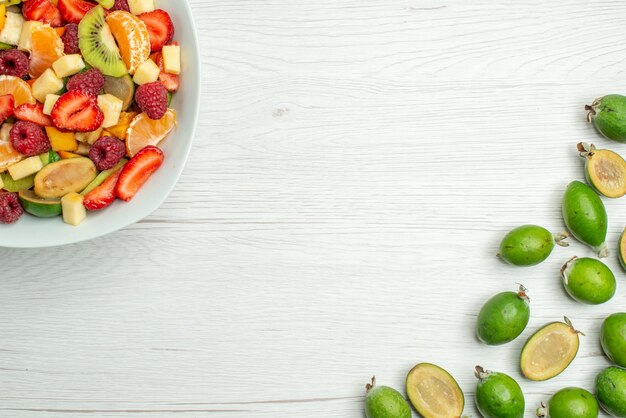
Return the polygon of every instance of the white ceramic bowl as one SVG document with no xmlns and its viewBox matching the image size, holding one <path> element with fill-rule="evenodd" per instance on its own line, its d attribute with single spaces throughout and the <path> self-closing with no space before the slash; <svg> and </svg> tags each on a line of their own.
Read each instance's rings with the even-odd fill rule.
<svg viewBox="0 0 626 418">
<path fill-rule="evenodd" d="M 175 26 L 175 39 L 181 44 L 181 83 L 179 91 L 174 95 L 171 107 L 177 111 L 178 126 L 160 145 L 165 155 L 164 163 L 142 188 L 131 202 L 125 203 L 118 200 L 111 207 L 99 212 L 89 212 L 86 220 L 80 225 L 76 227 L 65 224 L 60 217 L 49 219 L 41 219 L 25 213 L 19 221 L 11 225 L 0 224 L 0 247 L 34 248 L 63 245 L 92 239 L 118 230 L 143 219 L 159 207 L 174 187 L 183 169 L 190 150 L 198 117 L 201 73 L 198 41 L 191 9 L 186 1 L 167 2 L 157 0 L 157 8 L 161 2 L 161 7 L 169 13 Z"/>
</svg>

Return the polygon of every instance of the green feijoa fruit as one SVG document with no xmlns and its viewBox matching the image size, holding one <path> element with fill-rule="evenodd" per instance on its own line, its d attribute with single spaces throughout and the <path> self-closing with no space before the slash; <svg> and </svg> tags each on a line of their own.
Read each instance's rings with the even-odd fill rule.
<svg viewBox="0 0 626 418">
<path fill-rule="evenodd" d="M 615 313 L 607 317 L 603 322 L 601 330 L 601 344 L 604 352 L 610 360 L 619 366 L 626 367 L 626 313 L 620 312 L 622 313 Z"/>
<path fill-rule="evenodd" d="M 562 203 L 562 214 L 566 225 L 575 238 L 584 243 L 592 247 L 597 252 L 600 258 L 608 256 L 608 251 L 605 242 L 608 222 L 606 210 L 601 200 L 596 192 L 589 186 L 579 181 L 573 181 L 568 186 L 565 192 Z"/>
<path fill-rule="evenodd" d="M 546 325 L 537 331 L 528 339 L 523 348 L 520 357 L 520 368 L 523 375 L 530 380 L 540 381 L 547 380 L 556 376 L 563 372 L 571 363 L 576 356 L 579 346 L 579 331 L 575 330 L 570 320 L 566 316 L 563 322 L 554 322 Z"/>
<path fill-rule="evenodd" d="M 610 268 L 600 261 L 592 258 L 581 258 L 573 257 L 562 267 L 561 272 L 564 288 L 571 297 L 577 301 L 588 304 L 601 304 L 606 302 L 614 296 L 616 289 L 616 279 Z"/>
<path fill-rule="evenodd" d="M 465 402 L 463 393 L 455 379 L 445 370 L 433 364 L 427 363 L 420 363 L 411 369 L 406 378 L 406 391 L 411 403 L 419 414 L 425 418 L 456 418 L 460 417 L 463 411 Z"/>
<path fill-rule="evenodd" d="M 593 123 L 598 132 L 606 138 L 620 142 L 626 142 L 626 97 L 621 95 L 611 94 L 597 99 L 590 105 L 585 106 L 587 113 L 587 118 L 588 122 Z"/>
<path fill-rule="evenodd" d="M 503 292 L 496 295 L 491 298 L 484 304 L 479 313 L 477 321 L 477 337 L 483 342 L 489 345 L 498 345 L 507 343 L 513 340 L 519 336 L 527 326 L 530 316 L 529 299 L 526 293 L 526 289 L 520 284 L 518 292 Z"/>
<path fill-rule="evenodd" d="M 594 190 L 603 195 L 610 198 L 618 198 L 626 195 L 626 161 L 619 155 L 612 151 L 604 149 L 596 149 L 594 145 L 580 142 L 576 145 L 581 157 L 585 159 L 585 176 L 588 183 Z"/>
<path fill-rule="evenodd" d="M 616 417 L 626 417 L 626 369 L 614 366 L 609 366 L 596 376 L 596 397 L 601 407 L 609 414 Z"/>
<path fill-rule="evenodd" d="M 500 244 L 498 256 L 505 261 L 510 264 L 518 266 L 532 266 L 543 262 L 551 253 L 554 247 L 555 242 L 560 245 L 567 246 L 567 244 L 561 241 L 570 234 L 562 234 L 554 235 L 544 228 L 536 225 L 523 225 L 512 230 L 505 235 Z"/>
<path fill-rule="evenodd" d="M 411 418 L 411 411 L 408 403 L 400 393 L 394 389 L 386 386 L 376 386 L 375 376 L 370 383 L 366 385 L 365 412 L 367 418 Z"/>
<path fill-rule="evenodd" d="M 599 405 L 593 394 L 584 389 L 575 387 L 569 387 L 560 390 L 553 395 L 549 401 L 547 407 L 543 402 L 541 406 L 537 411 L 537 417 L 542 418 L 597 418 L 599 414 Z"/>
<path fill-rule="evenodd" d="M 509 376 L 503 373 L 486 371 L 480 366 L 476 366 L 475 374 L 479 381 L 477 386 L 475 398 L 477 407 L 484 418 L 524 418 L 525 401 L 523 393 L 517 382 Z"/>
</svg>

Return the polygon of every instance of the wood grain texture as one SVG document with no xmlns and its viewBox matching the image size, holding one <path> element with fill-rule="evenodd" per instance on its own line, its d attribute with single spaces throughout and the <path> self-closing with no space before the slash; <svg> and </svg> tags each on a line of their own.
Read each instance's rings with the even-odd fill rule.
<svg viewBox="0 0 626 418">
<path fill-rule="evenodd" d="M 165 204 L 149 218 L 115 234 L 83 244 L 44 250 L 0 249 L 3 271 L 0 287 L 0 417 L 25 418 L 56 417 L 362 417 L 363 386 L 374 373 L 380 383 L 402 389 L 405 374 L 416 362 L 429 361 L 445 367 L 457 378 L 467 396 L 466 414 L 477 417 L 473 402 L 475 364 L 510 374 L 521 381 L 527 400 L 527 416 L 556 389 L 575 384 L 592 390 L 594 375 L 608 364 L 599 347 L 598 334 L 603 316 L 622 309 L 626 300 L 625 276 L 613 255 L 607 262 L 620 277 L 617 296 L 598 308 L 580 305 L 565 297 L 557 270 L 571 255 L 591 255 L 591 251 L 576 243 L 555 252 L 542 266 L 515 270 L 493 257 L 503 232 L 522 223 L 537 223 L 561 231 L 560 196 L 569 180 L 583 178 L 574 143 L 584 139 L 626 154 L 626 146 L 605 142 L 585 123 L 583 105 L 603 94 L 626 91 L 625 3 L 620 1 L 544 1 L 380 0 L 191 0 L 203 47 L 203 100 L 198 135 L 183 177 Z M 577 359 L 563 375 L 542 384 L 522 380 L 516 362 L 523 342 L 538 326 L 565 316 L 586 333 Z M 521 339 L 502 347 L 485 347 L 474 339 L 474 321 L 481 304 L 494 293 L 514 288 L 521 281 L 530 289 L 533 317 Z M 612 250 L 626 220 L 623 200 L 605 200 L 610 218 L 609 240 Z"/>
</svg>

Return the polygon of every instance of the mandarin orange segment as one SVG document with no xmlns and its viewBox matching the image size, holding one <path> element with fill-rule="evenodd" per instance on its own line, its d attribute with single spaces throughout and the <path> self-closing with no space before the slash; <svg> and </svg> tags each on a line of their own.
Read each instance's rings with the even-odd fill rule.
<svg viewBox="0 0 626 418">
<path fill-rule="evenodd" d="M 36 101 L 32 93 L 31 87 L 27 82 L 17 77 L 5 75 L 0 75 L 0 96 L 8 94 L 13 94 L 15 102 L 15 107 L 27 103 L 34 104 Z"/>
<path fill-rule="evenodd" d="M 155 120 L 151 119 L 144 113 L 137 115 L 130 124 L 127 131 L 126 143 L 127 153 L 129 157 L 133 156 L 144 147 L 150 145 L 158 145 L 162 140 L 166 138 L 176 125 L 176 114 L 174 110 L 168 109 L 166 113 L 161 119 Z"/>
<path fill-rule="evenodd" d="M 18 162 L 24 158 L 24 156 L 15 150 L 12 145 L 9 139 L 8 134 L 5 138 L 0 137 L 0 172 L 4 171 L 13 164 Z"/>
<path fill-rule="evenodd" d="M 48 25 L 36 27 L 32 30 L 32 51 L 30 57 L 30 75 L 34 78 L 39 77 L 46 69 L 50 68 L 57 59 L 64 55 L 64 44 L 56 30 Z"/>
<path fill-rule="evenodd" d="M 120 54 L 128 69 L 130 74 L 134 74 L 136 70 L 141 64 L 147 60 L 150 54 L 150 45 L 149 34 L 147 28 L 143 22 L 135 16 L 128 12 L 122 11 L 113 11 L 106 17 L 106 21 L 119 47 Z"/>
</svg>

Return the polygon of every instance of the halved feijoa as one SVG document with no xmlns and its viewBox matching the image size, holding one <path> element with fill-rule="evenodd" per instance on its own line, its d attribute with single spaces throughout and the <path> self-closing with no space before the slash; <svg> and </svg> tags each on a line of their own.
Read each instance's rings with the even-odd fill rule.
<svg viewBox="0 0 626 418">
<path fill-rule="evenodd" d="M 618 198 L 626 195 L 626 161 L 619 155 L 612 151 L 604 149 L 597 150 L 594 145 L 580 142 L 577 146 L 580 156 L 585 159 L 585 176 L 589 184 L 599 193 L 610 198 Z"/>
<path fill-rule="evenodd" d="M 36 174 L 34 181 L 34 191 L 36 195 L 42 198 L 60 198 L 71 192 L 81 192 L 96 176 L 96 167 L 89 158 L 81 157 L 65 159 L 46 166 Z"/>
<path fill-rule="evenodd" d="M 523 225 L 508 232 L 502 240 L 499 249 L 498 256 L 509 264 L 520 266 L 532 266 L 540 263 L 546 259 L 551 253 L 554 247 L 555 242 L 563 247 L 569 244 L 561 242 L 570 234 L 560 234 L 554 235 L 544 228 L 536 225 Z"/>
<path fill-rule="evenodd" d="M 135 86 L 130 75 L 126 74 L 120 77 L 105 76 L 104 92 L 108 94 L 111 94 L 123 101 L 123 105 L 122 110 L 125 111 L 131 106 L 134 96 Z"/>
<path fill-rule="evenodd" d="M 603 322 L 601 330 L 601 345 L 606 356 L 617 365 L 621 367 L 626 367 L 626 313 L 621 312 L 619 313 L 615 313 L 607 317 Z"/>
<path fill-rule="evenodd" d="M 556 392 L 549 401 L 547 406 L 542 403 L 536 414 L 538 418 L 597 418 L 599 413 L 599 405 L 593 394 L 584 389 L 575 387 L 567 387 Z"/>
<path fill-rule="evenodd" d="M 601 304 L 606 302 L 612 298 L 616 291 L 616 279 L 610 268 L 600 261 L 596 259 L 584 257 L 583 258 L 573 257 L 561 268 L 561 274 L 563 281 L 564 288 L 571 297 L 577 301 L 589 304 Z"/>
<path fill-rule="evenodd" d="M 564 318 L 564 322 L 555 322 L 548 324 L 537 331 L 527 340 L 522 350 L 520 358 L 520 366 L 522 374 L 530 380 L 539 381 L 547 380 L 556 376 L 563 372 L 573 360 L 578 352 L 579 344 L 579 336 L 580 332 L 574 329 L 571 322 L 568 318 Z"/>
<path fill-rule="evenodd" d="M 476 405 L 481 414 L 485 418 L 524 418 L 525 401 L 523 393 L 518 383 L 511 377 L 503 373 L 493 372 L 484 370 L 481 366 L 476 366 L 475 374 L 479 381 L 476 390 Z"/>
<path fill-rule="evenodd" d="M 411 418 L 411 412 L 409 404 L 399 392 L 392 388 L 385 386 L 377 386 L 375 377 L 372 377 L 371 383 L 366 385 L 365 412 L 367 418 Z"/>
<path fill-rule="evenodd" d="M 585 106 L 587 113 L 587 118 L 588 122 L 592 122 L 599 133 L 609 139 L 621 142 L 626 142 L 626 96 L 615 94 L 611 94 L 597 99 L 590 105 Z"/>
<path fill-rule="evenodd" d="M 619 239 L 618 246 L 618 257 L 620 264 L 622 268 L 626 269 L 626 227 L 625 229 L 622 233 Z"/>
<path fill-rule="evenodd" d="M 425 418 L 460 418 L 464 408 L 464 395 L 455 379 L 445 370 L 435 365 L 428 363 L 420 363 L 411 369 L 406 378 L 406 390 L 410 401 L 419 414 Z"/>
<path fill-rule="evenodd" d="M 573 181 L 568 186 L 563 197 L 562 204 L 562 213 L 566 226 L 576 239 L 592 247 L 598 254 L 600 258 L 605 257 L 609 254 L 605 243 L 608 223 L 607 213 L 603 203 L 597 193 L 589 186 L 579 181 Z"/>
<path fill-rule="evenodd" d="M 530 315 L 529 300 L 524 286 L 520 285 L 518 292 L 503 292 L 496 295 L 491 298 L 484 304 L 479 313 L 477 321 L 477 337 L 483 342 L 489 345 L 498 345 L 510 342 L 519 336 L 524 330 L 528 323 Z"/>
<path fill-rule="evenodd" d="M 96 6 L 86 13 L 80 22 L 78 26 L 79 47 L 85 61 L 93 67 L 97 68 L 105 75 L 116 77 L 121 77 L 129 72 L 120 54 L 119 49 L 112 34 L 110 29 L 105 20 L 105 13 L 102 6 Z"/>
<path fill-rule="evenodd" d="M 25 211 L 35 216 L 45 218 L 59 216 L 62 212 L 62 207 L 60 199 L 41 199 L 31 190 L 23 190 L 18 193 L 20 203 Z"/>
<path fill-rule="evenodd" d="M 611 366 L 604 369 L 596 378 L 596 397 L 602 408 L 611 415 L 617 417 L 626 417 L 626 369 L 614 366 Z"/>
</svg>

